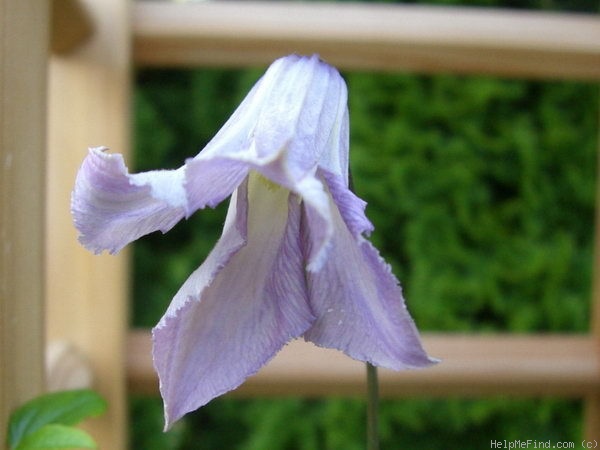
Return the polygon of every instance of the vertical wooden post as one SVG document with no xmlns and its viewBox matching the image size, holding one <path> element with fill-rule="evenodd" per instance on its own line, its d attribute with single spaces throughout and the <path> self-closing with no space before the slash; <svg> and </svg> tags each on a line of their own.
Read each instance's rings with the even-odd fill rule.
<svg viewBox="0 0 600 450">
<path fill-rule="evenodd" d="M 79 245 L 70 214 L 70 197 L 77 171 L 90 146 L 106 145 L 115 151 L 127 153 L 129 145 L 130 124 L 129 117 L 130 89 L 130 21 L 128 0 L 80 0 L 93 24 L 94 34 L 84 45 L 66 55 L 53 55 L 49 67 L 48 186 L 47 257 L 48 277 L 47 288 L 47 336 L 49 340 L 66 340 L 89 358 L 94 377 L 94 388 L 108 399 L 109 409 L 106 415 L 90 422 L 88 429 L 103 449 L 122 450 L 126 448 L 126 416 L 124 347 L 127 322 L 127 259 L 125 255 L 113 256 L 95 256 Z"/>
<path fill-rule="evenodd" d="M 591 332 L 595 337 L 597 345 L 596 352 L 600 353 L 600 133 L 599 131 L 598 142 L 598 162 L 596 196 L 595 252 L 594 259 L 592 294 L 592 304 L 590 310 L 592 315 L 591 320 Z M 584 425 L 584 437 L 589 440 L 595 440 L 600 446 L 600 393 L 597 392 L 588 396 L 585 400 Z M 600 371 L 598 375 L 600 378 Z"/>
<path fill-rule="evenodd" d="M 4 434 L 8 417 L 12 409 L 43 390 L 43 309 L 44 271 L 43 264 L 44 238 L 44 180 L 46 117 L 46 68 L 48 41 L 49 4 L 44 0 L 0 0 L 0 440 L 2 449 L 7 438 Z"/>
</svg>

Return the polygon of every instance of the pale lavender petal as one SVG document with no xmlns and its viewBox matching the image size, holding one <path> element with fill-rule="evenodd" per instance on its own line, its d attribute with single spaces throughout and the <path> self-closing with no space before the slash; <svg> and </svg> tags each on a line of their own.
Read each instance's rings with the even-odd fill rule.
<svg viewBox="0 0 600 450">
<path fill-rule="evenodd" d="M 275 183 L 301 195 L 299 185 L 305 177 L 314 176 L 318 164 L 323 164 L 326 169 L 347 177 L 348 132 L 347 127 L 347 93 L 344 81 L 335 69 L 319 60 L 317 56 L 305 57 L 291 55 L 274 62 L 219 132 L 197 156 L 186 163 L 186 187 L 188 195 L 188 215 L 197 209 L 220 202 L 232 192 L 250 170 L 255 170 Z"/>
<path fill-rule="evenodd" d="M 349 115 L 347 103 L 347 87 L 341 79 L 341 88 L 336 111 L 331 116 L 334 120 L 326 147 L 328 149 L 322 153 L 318 164 L 319 168 L 329 172 L 335 174 L 341 178 L 346 186 L 348 185 L 349 149 Z"/>
<path fill-rule="evenodd" d="M 265 160 L 272 160 L 275 153 L 283 160 L 281 165 L 276 164 L 271 171 L 268 164 L 259 164 L 264 168 L 261 172 L 270 179 L 283 185 L 290 179 L 297 180 L 304 178 L 308 174 L 314 174 L 314 169 L 324 154 L 330 152 L 329 144 L 336 131 L 342 118 L 337 116 L 344 113 L 340 109 L 340 104 L 346 105 L 346 86 L 337 70 L 319 60 L 317 54 L 309 58 L 294 55 L 280 60 L 280 75 L 271 89 L 259 116 L 255 132 L 255 142 L 257 154 Z M 281 173 L 281 167 L 285 172 Z"/>
<path fill-rule="evenodd" d="M 269 81 L 273 74 L 267 73 L 261 79 L 251 90 L 221 129 L 197 156 L 186 161 L 186 190 L 188 201 L 186 215 L 191 215 L 194 211 L 207 207 L 214 207 L 232 193 L 246 177 L 249 171 L 246 155 L 251 151 L 251 136 L 256 123 L 257 117 L 262 107 L 262 99 L 266 94 L 265 79 Z"/>
<path fill-rule="evenodd" d="M 177 170 L 148 172 L 130 175 L 121 154 L 108 154 L 106 147 L 91 148 L 78 173 L 71 201 L 71 209 L 75 226 L 80 233 L 79 240 L 87 248 L 97 253 L 107 249 L 110 253 L 115 253 L 129 243 L 144 235 L 159 230 L 165 233 L 184 217 L 186 198 L 183 185 L 184 179 L 183 168 Z"/>
<path fill-rule="evenodd" d="M 188 201 L 187 204 L 186 216 L 193 214 L 196 210 L 205 208 L 206 206 L 213 207 L 217 205 L 233 192 L 247 176 L 248 172 L 248 168 L 245 164 L 232 160 L 224 158 L 216 158 L 207 160 L 197 160 L 193 159 L 186 162 L 186 180 L 185 184 Z"/>
<path fill-rule="evenodd" d="M 365 214 L 365 209 L 368 204 L 351 191 L 343 178 L 336 174 L 322 169 L 320 172 L 324 178 L 335 203 L 344 221 L 354 237 L 358 239 L 363 235 L 368 235 L 373 231 L 374 227 Z"/>
<path fill-rule="evenodd" d="M 335 232 L 334 225 L 334 214 L 333 209 L 338 209 L 343 219 L 353 236 L 358 239 L 363 235 L 367 235 L 373 230 L 373 226 L 364 213 L 366 202 L 359 198 L 348 188 L 343 176 L 328 171 L 320 168 L 317 173 L 318 178 L 308 176 L 295 186 L 295 190 L 302 198 L 304 202 L 307 221 L 311 226 L 310 240 L 305 244 L 305 251 L 307 262 L 307 270 L 311 272 L 319 271 L 325 260 L 330 257 L 329 252 L 331 238 Z M 330 203 L 330 193 L 335 204 Z"/>
<path fill-rule="evenodd" d="M 396 279 L 375 248 L 363 238 L 356 239 L 349 230 L 337 209 L 333 208 L 335 228 L 326 260 L 319 271 L 307 273 L 310 304 L 317 319 L 313 326 L 304 334 L 305 339 L 320 346 L 337 349 L 358 360 L 370 362 L 375 365 L 397 370 L 422 367 L 432 364 L 434 360 L 428 357 L 421 344 L 416 327 L 405 306 L 401 290 Z M 310 234 L 314 232 L 312 223 L 307 219 L 303 225 L 304 241 L 310 246 Z"/>
<path fill-rule="evenodd" d="M 186 186 L 188 198 L 188 216 L 198 209 L 208 206 L 213 207 L 231 194 L 247 175 L 250 169 L 267 165 L 277 158 L 283 150 L 281 143 L 276 143 L 270 148 L 259 151 L 256 141 L 261 139 L 261 133 L 273 134 L 271 130 L 259 130 L 257 125 L 263 111 L 273 107 L 272 94 L 280 85 L 282 76 L 289 72 L 286 58 L 281 58 L 273 63 L 244 99 L 225 124 L 201 152 L 195 157 L 186 161 Z M 286 115 L 279 111 L 281 115 L 270 127 L 275 129 Z M 281 108 L 281 100 L 274 105 Z"/>
<path fill-rule="evenodd" d="M 310 237 L 310 245 L 305 245 L 305 249 L 306 267 L 308 271 L 318 271 L 328 257 L 328 250 L 330 246 L 330 242 L 334 232 L 334 225 L 332 219 L 331 205 L 329 200 L 329 196 L 322 181 L 313 177 L 307 177 L 295 185 L 295 191 L 302 198 L 305 214 L 312 225 L 313 232 Z"/>
<path fill-rule="evenodd" d="M 165 403 L 165 415 L 167 427 L 183 415 L 205 404 L 215 397 L 235 388 L 273 357 L 290 339 L 300 336 L 315 320 L 308 305 L 300 238 L 300 199 L 255 174 L 251 174 L 248 183 L 248 196 L 246 201 L 246 183 L 242 184 L 237 193 L 224 234 L 207 260 L 184 284 L 166 314 L 153 332 L 155 366 L 159 374 L 161 393 Z M 247 224 L 247 244 L 242 246 L 244 233 L 239 230 Z M 240 217 L 245 211 L 249 214 L 247 221 Z"/>
</svg>

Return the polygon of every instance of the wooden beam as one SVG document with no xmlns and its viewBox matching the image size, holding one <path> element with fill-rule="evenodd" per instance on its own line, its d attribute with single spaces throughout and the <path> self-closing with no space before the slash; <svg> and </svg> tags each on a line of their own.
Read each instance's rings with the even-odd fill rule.
<svg viewBox="0 0 600 450">
<path fill-rule="evenodd" d="M 255 2 L 242 1 L 185 3 L 138 1 L 133 9 L 134 60 L 138 65 L 167 66 L 193 66 L 197 65 L 232 66 L 266 65 L 276 58 L 294 52 L 306 54 L 318 53 L 329 62 L 343 69 L 378 70 L 408 70 L 423 73 L 447 72 L 525 77 L 590 79 L 600 79 L 600 20 L 599 16 L 471 8 L 347 3 Z"/>
<path fill-rule="evenodd" d="M 398 372 L 379 370 L 382 397 L 409 396 L 480 396 L 505 394 L 535 396 L 555 395 L 580 397 L 600 393 L 600 361 L 594 340 L 587 336 L 550 335 L 426 335 L 423 342 L 429 353 L 444 360 L 441 364 L 425 370 Z M 232 394 L 240 396 L 337 396 L 363 395 L 365 391 L 365 366 L 336 351 L 319 348 L 303 341 L 294 341 L 283 349 L 275 358 L 256 375 L 250 378 Z M 149 331 L 138 330 L 128 333 L 127 370 L 129 387 L 133 392 L 158 394 L 158 382 L 151 362 L 151 343 Z"/>
<path fill-rule="evenodd" d="M 127 413 L 125 385 L 124 348 L 127 319 L 128 289 L 127 281 L 128 263 L 126 253 L 118 256 L 96 256 L 86 250 L 79 244 L 70 213 L 70 198 L 77 171 L 90 146 L 106 145 L 119 152 L 127 153 L 129 148 L 130 122 L 130 21 L 128 0 L 80 0 L 94 23 L 95 32 L 91 40 L 74 52 L 61 56 L 53 55 L 49 67 L 49 140 L 47 197 L 48 201 L 47 233 L 51 238 L 47 241 L 48 293 L 47 334 L 49 342 L 66 341 L 89 360 L 94 380 L 93 387 L 108 400 L 109 408 L 107 414 L 90 422 L 88 430 L 103 449 L 122 450 L 127 446 Z"/>
<path fill-rule="evenodd" d="M 49 5 L 47 1 L 33 0 L 0 0 L 0 443 L 6 442 L 5 428 L 9 415 L 14 408 L 42 392 L 44 375 L 43 366 L 44 332 L 43 312 L 44 272 L 44 212 L 46 93 L 46 66 L 49 36 Z"/>
</svg>

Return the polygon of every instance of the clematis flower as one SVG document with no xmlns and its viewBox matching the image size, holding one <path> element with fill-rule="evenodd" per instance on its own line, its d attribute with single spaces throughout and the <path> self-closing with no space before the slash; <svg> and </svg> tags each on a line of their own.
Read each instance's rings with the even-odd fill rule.
<svg viewBox="0 0 600 450">
<path fill-rule="evenodd" d="M 288 341 L 300 337 L 317 345 L 342 351 L 352 358 L 395 370 L 426 367 L 434 362 L 422 348 L 417 329 L 406 308 L 399 283 L 377 251 L 365 238 L 374 228 L 364 214 L 366 204 L 348 188 L 348 115 L 346 86 L 338 71 L 317 58 L 292 55 L 275 61 L 208 145 L 179 169 L 130 174 L 121 155 L 108 153 L 105 148 L 91 148 L 78 173 L 72 199 L 72 212 L 82 245 L 95 252 L 117 252 L 131 241 L 157 230 L 165 232 L 200 208 L 212 207 L 232 195 L 221 238 L 203 264 L 187 278 L 153 332 L 153 357 L 165 406 L 166 426 L 218 396 L 237 387 L 272 358 Z"/>
</svg>

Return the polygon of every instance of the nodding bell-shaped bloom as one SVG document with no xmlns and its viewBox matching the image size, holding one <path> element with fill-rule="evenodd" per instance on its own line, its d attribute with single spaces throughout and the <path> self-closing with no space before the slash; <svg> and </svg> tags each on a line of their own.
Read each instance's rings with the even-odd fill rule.
<svg viewBox="0 0 600 450">
<path fill-rule="evenodd" d="M 397 280 L 375 248 L 363 237 L 374 228 L 364 214 L 365 203 L 348 188 L 348 117 L 346 85 L 337 70 L 317 58 L 292 55 L 275 61 L 208 145 L 179 169 L 130 174 L 121 155 L 107 153 L 105 148 L 91 148 L 79 172 L 72 198 L 72 212 L 82 245 L 97 253 L 107 250 L 113 254 L 138 237 L 159 230 L 166 232 L 180 220 L 207 206 L 212 207 L 232 195 L 221 238 L 203 264 L 188 278 L 153 331 L 153 356 L 165 405 L 166 426 L 214 398 L 239 386 L 249 376 L 255 373 L 289 341 L 300 336 L 316 345 L 343 351 L 352 358 L 395 370 L 425 367 L 434 362 L 423 350 L 415 325 L 408 312 Z"/>
</svg>

